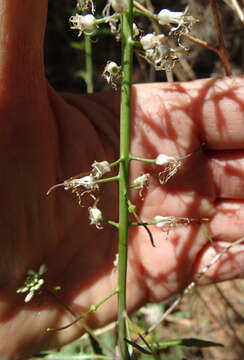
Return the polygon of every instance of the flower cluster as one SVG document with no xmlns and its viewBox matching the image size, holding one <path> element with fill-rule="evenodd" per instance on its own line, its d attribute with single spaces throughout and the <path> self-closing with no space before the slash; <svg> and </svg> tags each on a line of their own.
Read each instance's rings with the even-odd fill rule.
<svg viewBox="0 0 244 360">
<path fill-rule="evenodd" d="M 46 265 L 42 264 L 37 272 L 31 269 L 27 272 L 28 275 L 25 281 L 24 286 L 20 287 L 17 291 L 17 293 L 22 293 L 29 292 L 26 296 L 24 301 L 27 303 L 28 302 L 32 299 L 35 293 L 36 292 L 40 292 L 40 290 L 44 283 L 44 278 L 43 280 L 42 276 L 47 270 L 47 269 Z"/>
<path fill-rule="evenodd" d="M 186 16 L 184 12 L 173 12 L 167 9 L 162 9 L 157 15 L 153 15 L 153 18 L 158 21 L 159 25 L 166 25 L 168 30 L 167 31 L 167 36 L 163 34 L 158 35 L 151 33 L 144 35 L 140 40 L 141 45 L 144 51 L 145 52 L 141 54 L 157 71 L 162 70 L 169 70 L 173 68 L 175 64 L 178 59 L 177 53 L 188 51 L 182 43 L 181 45 L 181 39 L 182 35 L 188 33 L 192 24 L 197 21 L 191 16 Z M 170 40 L 172 36 L 177 38 L 180 48 L 172 48 Z M 171 24 L 175 24 L 177 26 L 172 26 Z"/>
<path fill-rule="evenodd" d="M 49 195 L 52 190 L 58 187 L 64 187 L 65 190 L 70 190 L 78 197 L 79 201 L 79 205 L 81 205 L 81 199 L 85 194 L 89 194 L 94 201 L 93 206 L 88 208 L 90 224 L 94 224 L 98 229 L 102 228 L 101 224 L 103 219 L 101 211 L 96 207 L 98 200 L 94 193 L 99 190 L 99 185 L 98 181 L 107 173 L 111 171 L 110 164 L 106 161 L 102 161 L 100 162 L 94 161 L 92 165 L 92 170 L 89 174 L 82 177 L 73 177 L 69 179 L 64 181 L 64 182 L 53 186 L 48 190 L 47 195 Z"/>
</svg>

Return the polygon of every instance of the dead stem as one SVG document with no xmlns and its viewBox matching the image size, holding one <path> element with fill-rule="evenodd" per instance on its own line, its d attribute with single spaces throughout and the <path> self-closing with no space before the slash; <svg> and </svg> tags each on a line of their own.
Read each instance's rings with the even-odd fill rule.
<svg viewBox="0 0 244 360">
<path fill-rule="evenodd" d="M 214 0 L 210 0 L 210 4 L 211 6 L 215 24 L 216 31 L 219 43 L 218 54 L 221 60 L 227 76 L 231 76 L 232 74 L 232 72 L 230 64 L 228 60 L 225 46 L 224 41 L 223 33 L 221 27 L 220 19 L 217 8 L 216 1 Z"/>
</svg>

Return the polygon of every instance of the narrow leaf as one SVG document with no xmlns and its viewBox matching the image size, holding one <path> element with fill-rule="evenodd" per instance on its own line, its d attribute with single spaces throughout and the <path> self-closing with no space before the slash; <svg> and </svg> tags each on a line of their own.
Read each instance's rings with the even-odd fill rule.
<svg viewBox="0 0 244 360">
<path fill-rule="evenodd" d="M 152 355 L 152 353 L 147 350 L 143 347 L 134 342 L 127 339 L 125 339 L 125 341 L 134 347 L 142 353 L 149 355 Z"/>
</svg>

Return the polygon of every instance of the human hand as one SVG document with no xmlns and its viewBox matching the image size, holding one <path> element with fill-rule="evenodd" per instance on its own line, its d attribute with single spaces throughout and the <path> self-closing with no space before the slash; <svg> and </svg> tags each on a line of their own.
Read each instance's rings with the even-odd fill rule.
<svg viewBox="0 0 244 360">
<path fill-rule="evenodd" d="M 119 94 L 100 94 L 79 97 L 67 94 L 59 95 L 46 84 L 43 66 L 43 39 L 46 19 L 47 1 L 36 2 L 25 0 L 19 7 L 19 2 L 0 0 L 0 57 L 0 136 L 1 200 L 0 219 L 1 223 L 0 292 L 0 358 L 5 359 L 20 359 L 46 348 L 61 346 L 79 335 L 82 331 L 78 324 L 64 331 L 56 332 L 46 332 L 47 327 L 58 327 L 68 323 L 72 320 L 67 312 L 52 298 L 37 296 L 28 304 L 24 304 L 24 297 L 15 292 L 23 284 L 27 270 L 31 268 L 37 270 L 43 262 L 49 268 L 45 278 L 48 288 L 61 285 L 60 299 L 79 315 L 116 288 L 116 271 L 112 271 L 114 258 L 117 251 L 116 230 L 106 224 L 101 231 L 89 224 L 86 207 L 79 207 L 73 195 L 58 188 L 47 197 L 46 192 L 51 186 L 79 173 L 89 171 L 94 160 L 112 162 L 118 158 L 119 124 Z M 148 221 L 156 215 L 172 216 L 206 217 L 210 219 L 206 225 L 216 244 L 214 249 L 196 224 L 174 228 L 167 234 L 155 226 L 150 227 L 156 247 L 152 247 L 144 227 L 130 229 L 128 271 L 128 311 L 132 311 L 149 301 L 163 300 L 182 290 L 218 251 L 244 234 L 243 181 L 244 166 L 243 151 L 243 127 L 244 123 L 243 100 L 244 87 L 242 78 L 218 80 L 211 79 L 182 84 L 155 84 L 135 86 L 133 90 L 132 153 L 136 156 L 155 158 L 160 152 L 172 156 L 179 156 L 189 153 L 205 141 L 206 147 L 186 160 L 177 174 L 164 187 L 158 183 L 158 168 L 133 161 L 131 168 L 131 179 L 149 171 L 151 175 L 150 186 L 142 201 L 135 189 L 131 191 L 131 199 L 136 205 L 142 221 Z M 243 246 L 239 245 L 234 248 L 208 272 L 202 282 L 211 282 L 244 276 Z M 87 319 L 91 326 L 99 327 L 116 318 L 116 298 L 112 298 Z M 116 219 L 116 187 L 106 184 L 99 203 L 106 217 Z"/>
</svg>

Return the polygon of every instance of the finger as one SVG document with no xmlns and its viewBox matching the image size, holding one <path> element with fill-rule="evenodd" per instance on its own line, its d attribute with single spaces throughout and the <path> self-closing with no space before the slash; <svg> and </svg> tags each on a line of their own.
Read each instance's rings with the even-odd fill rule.
<svg viewBox="0 0 244 360">
<path fill-rule="evenodd" d="M 183 149 L 181 155 L 186 151 L 192 151 L 200 142 L 205 142 L 208 149 L 243 149 L 244 145 L 244 103 L 243 99 L 244 89 L 244 79 L 240 77 L 235 78 L 214 79 L 198 80 L 186 83 L 179 83 L 169 84 L 165 83 L 136 85 L 134 93 L 134 105 L 135 125 L 137 132 L 140 127 L 149 125 L 146 133 L 154 135 L 154 129 L 161 140 L 162 147 L 167 148 L 168 154 L 175 153 L 176 141 Z"/>
<path fill-rule="evenodd" d="M 195 271 L 197 273 L 202 270 L 204 266 L 208 265 L 215 256 L 225 248 L 239 239 L 243 238 L 244 234 L 244 201 L 224 200 L 217 203 L 215 214 L 209 223 L 205 225 L 208 229 L 209 234 L 211 235 L 214 241 L 214 247 L 208 242 L 197 258 Z M 234 246 L 211 267 L 201 281 L 201 283 L 208 283 L 226 280 L 229 279 L 244 277 L 244 242 L 235 246 Z"/>
<path fill-rule="evenodd" d="M 212 152 L 208 154 L 209 158 L 209 163 L 215 188 L 216 198 L 237 199 L 244 199 L 244 151 L 222 151 L 220 152 Z"/>
<path fill-rule="evenodd" d="M 215 215 L 212 217 L 208 227 L 210 233 L 213 237 L 215 241 L 224 241 L 231 242 L 236 240 L 244 236 L 244 201 L 230 200 L 219 200 L 216 206 Z"/>
<path fill-rule="evenodd" d="M 237 78 L 211 79 L 204 82 L 194 103 L 193 110 L 193 118 L 200 126 L 201 136 L 206 143 L 208 148 L 213 149 L 243 149 L 244 145 L 244 103 L 243 99 L 244 91 L 244 78 L 239 77 Z"/>
<path fill-rule="evenodd" d="M 18 101 L 21 93 L 21 102 L 24 96 L 32 96 L 44 83 L 43 48 L 43 44 L 45 28 L 47 7 L 48 0 L 37 1 L 27 0 L 20 2 L 17 0 L 0 0 L 0 85 L 1 95 L 10 98 L 12 102 L 16 100 Z"/>
</svg>

